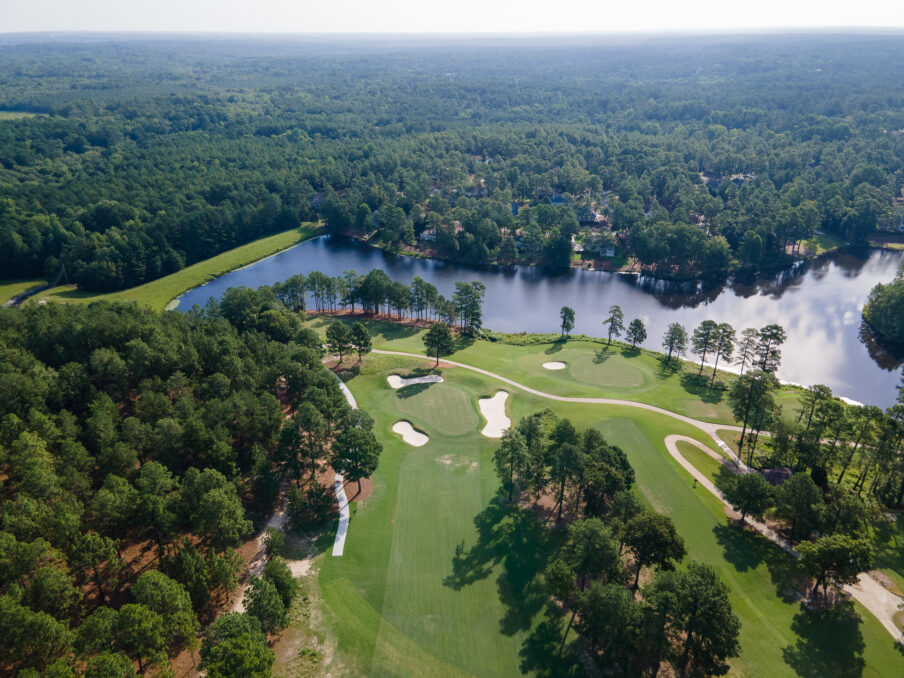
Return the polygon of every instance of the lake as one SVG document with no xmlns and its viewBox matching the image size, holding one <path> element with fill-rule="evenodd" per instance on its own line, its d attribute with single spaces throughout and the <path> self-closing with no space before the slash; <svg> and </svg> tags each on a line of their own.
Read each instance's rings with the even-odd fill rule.
<svg viewBox="0 0 904 678">
<path fill-rule="evenodd" d="M 391 254 L 355 241 L 337 241 L 321 236 L 184 293 L 177 308 L 185 310 L 219 295 L 228 287 L 269 285 L 295 274 L 317 270 L 334 277 L 351 268 L 361 274 L 380 267 L 393 279 L 408 283 L 416 275 L 433 284 L 448 298 L 459 280 L 481 280 L 487 288 L 484 310 L 484 327 L 503 332 L 559 332 L 559 310 L 564 304 L 576 309 L 576 333 L 604 336 L 602 322 L 611 304 L 621 305 L 627 322 L 638 316 L 648 326 L 647 348 L 658 349 L 667 324 L 678 321 L 690 332 L 704 319 L 730 323 L 738 330 L 774 323 L 784 326 L 788 335 L 778 376 L 785 381 L 806 385 L 827 384 L 836 395 L 886 408 L 895 401 L 900 378 L 901 361 L 880 350 L 861 326 L 861 311 L 874 284 L 892 280 L 904 258 L 904 253 L 879 250 L 843 251 L 800 264 L 780 275 L 760 278 L 748 283 L 733 282 L 707 290 L 695 284 L 681 286 L 635 276 L 577 269 L 556 276 L 535 267 L 495 268 L 487 269 Z"/>
</svg>

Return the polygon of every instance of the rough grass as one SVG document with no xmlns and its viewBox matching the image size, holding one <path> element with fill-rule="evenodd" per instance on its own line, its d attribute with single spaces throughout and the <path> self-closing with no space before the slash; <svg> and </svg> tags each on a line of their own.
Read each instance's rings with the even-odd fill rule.
<svg viewBox="0 0 904 678">
<path fill-rule="evenodd" d="M 170 275 L 130 289 L 109 293 L 86 292 L 78 290 L 72 285 L 53 288 L 31 298 L 28 303 L 35 303 L 41 300 L 74 303 L 87 303 L 98 300 L 117 301 L 134 301 L 158 310 L 164 310 L 175 299 L 188 290 L 201 285 L 224 274 L 270 256 L 312 237 L 318 233 L 318 225 L 307 223 L 300 227 L 256 240 L 187 267 Z"/>
<path fill-rule="evenodd" d="M 815 234 L 803 242 L 803 246 L 809 255 L 818 255 L 838 248 L 846 243 L 843 239 L 835 235 L 822 233 L 824 234 Z"/>
<path fill-rule="evenodd" d="M 360 404 L 375 417 L 377 433 L 385 448 L 370 497 L 355 510 L 343 558 L 323 557 L 319 578 L 330 633 L 338 638 L 339 663 L 349 675 L 388 676 L 476 676 L 517 675 L 555 666 L 556 675 L 570 675 L 572 656 L 567 653 L 560 663 L 543 650 L 545 630 L 541 573 L 562 536 L 545 528 L 533 513 L 513 508 L 498 499 L 491 457 L 495 443 L 479 435 L 477 425 L 450 434 L 443 409 L 390 389 L 384 380 L 389 371 L 423 367 L 423 362 L 373 356 L 349 384 Z M 858 616 L 853 605 L 825 615 L 804 610 L 797 601 L 782 597 L 797 577 L 793 560 L 765 539 L 728 525 L 722 504 L 700 486 L 668 455 L 662 439 L 670 433 L 689 435 L 715 449 L 714 444 L 688 425 L 653 413 L 622 406 L 575 405 L 544 400 L 513 390 L 508 409 L 515 419 L 548 406 L 580 427 L 595 426 L 626 451 L 637 473 L 637 489 L 649 504 L 671 516 L 686 542 L 690 557 L 713 565 L 730 588 L 733 605 L 742 622 L 742 656 L 732 662 L 731 676 L 900 676 L 904 663 L 885 630 L 869 615 Z M 433 397 L 450 409 L 462 407 L 457 391 L 465 396 L 476 419 L 478 398 L 497 391 L 498 382 L 457 368 L 443 369 L 446 384 L 430 385 L 415 398 L 435 389 Z M 425 404 L 416 421 L 432 438 L 423 448 L 408 447 L 389 431 L 392 424 L 402 417 L 409 401 Z"/>
<path fill-rule="evenodd" d="M 897 519 L 893 515 L 884 520 L 878 520 L 869 528 L 874 551 L 874 567 L 890 578 L 899 591 L 904 591 L 904 521 Z"/>
<path fill-rule="evenodd" d="M 13 120 L 17 120 L 27 118 L 36 117 L 37 114 L 33 113 L 16 111 L 0 111 L 0 121 Z"/>
<path fill-rule="evenodd" d="M 0 281 L 0 306 L 14 297 L 34 287 L 45 284 L 45 281 L 41 279 L 12 279 Z"/>
</svg>

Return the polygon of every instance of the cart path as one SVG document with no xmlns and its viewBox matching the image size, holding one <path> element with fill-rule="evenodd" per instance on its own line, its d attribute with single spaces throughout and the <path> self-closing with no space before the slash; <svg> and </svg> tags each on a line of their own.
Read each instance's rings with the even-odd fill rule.
<svg viewBox="0 0 904 678">
<path fill-rule="evenodd" d="M 904 637 L 895 624 L 894 618 L 903 600 L 889 591 L 867 573 L 861 573 L 858 578 L 858 584 L 846 585 L 843 590 L 876 617 L 886 630 L 899 642 L 904 642 Z M 700 442 L 686 436 L 670 435 L 665 438 L 665 444 L 671 456 L 702 486 L 718 498 L 727 506 L 729 505 L 718 488 L 700 471 L 687 460 L 677 448 L 677 442 L 685 442 L 694 446 L 724 463 L 729 464 Z M 782 538 L 766 525 L 747 517 L 746 524 L 775 543 L 781 548 L 796 558 L 800 557 L 791 544 Z"/>
<path fill-rule="evenodd" d="M 505 383 L 525 392 L 543 398 L 561 402 L 635 407 L 673 418 L 688 424 L 708 434 L 727 456 L 727 460 L 695 439 L 679 435 L 666 436 L 665 444 L 671 456 L 704 487 L 727 505 L 719 489 L 702 473 L 681 455 L 676 444 L 679 440 L 692 444 L 723 463 L 730 462 L 742 472 L 750 471 L 734 452 L 718 435 L 718 430 L 740 431 L 741 427 L 702 421 L 656 406 L 641 402 L 611 398 L 577 397 L 560 396 L 535 389 L 493 372 L 464 363 L 443 359 L 444 364 L 473 371 Z M 861 573 L 857 584 L 844 587 L 845 591 L 872 613 L 896 641 L 904 643 L 904 637 L 892 618 L 904 604 L 904 600 L 887 590 L 867 573 Z M 764 524 L 747 518 L 748 524 L 792 555 L 799 556 L 792 546 Z M 434 361 L 433 357 L 415 353 L 372 349 L 374 354 L 391 355 Z"/>
<path fill-rule="evenodd" d="M 739 462 L 737 456 L 730 448 L 717 434 L 717 430 L 741 431 L 741 427 L 731 425 L 708 422 L 692 418 L 657 406 L 635 401 L 610 398 L 580 397 L 573 397 L 556 395 L 537 390 L 496 373 L 463 363 L 442 359 L 441 363 L 470 370 L 503 382 L 532 395 L 556 401 L 583 404 L 595 404 L 636 407 L 674 418 L 691 425 L 710 435 L 723 452 L 731 459 Z M 433 361 L 432 357 L 421 354 L 373 349 L 373 353 L 377 354 L 401 356 Z"/>
<path fill-rule="evenodd" d="M 332 551 L 332 557 L 342 557 L 349 527 L 350 513 L 349 503 L 344 488 L 344 479 L 341 473 L 335 472 L 334 487 L 339 509 L 339 521 Z M 347 385 L 339 378 L 339 386 L 349 405 L 353 409 L 359 409 L 354 397 Z"/>
</svg>

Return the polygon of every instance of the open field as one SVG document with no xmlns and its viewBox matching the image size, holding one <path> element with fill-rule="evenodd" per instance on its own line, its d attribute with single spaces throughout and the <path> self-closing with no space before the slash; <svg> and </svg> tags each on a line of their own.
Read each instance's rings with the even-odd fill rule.
<svg viewBox="0 0 904 678">
<path fill-rule="evenodd" d="M 201 285 L 230 271 L 243 267 L 288 248 L 317 234 L 319 226 L 307 222 L 299 228 L 289 230 L 248 243 L 187 267 L 170 275 L 127 290 L 103 293 L 78 291 L 74 285 L 52 288 L 30 299 L 26 303 L 36 303 L 42 300 L 75 303 L 87 303 L 98 300 L 119 301 L 136 301 L 162 311 L 174 299 L 188 290 Z"/>
<path fill-rule="evenodd" d="M 12 280 L 6 280 L 0 281 L 0 306 L 14 297 L 25 292 L 29 289 L 45 284 L 45 281 L 38 279 L 16 279 Z"/>
<path fill-rule="evenodd" d="M 373 493 L 354 510 L 344 557 L 321 556 L 319 577 L 325 623 L 338 642 L 337 665 L 350 675 L 387 676 L 489 676 L 541 672 L 555 659 L 543 653 L 538 629 L 544 615 L 540 573 L 558 546 L 562 535 L 547 528 L 537 514 L 499 502 L 491 455 L 496 443 L 481 436 L 477 399 L 491 395 L 501 386 L 496 380 L 458 368 L 443 368 L 444 382 L 391 390 L 384 377 L 391 372 L 405 374 L 427 362 L 397 357 L 371 356 L 349 385 L 360 405 L 372 415 L 385 451 L 373 480 Z M 637 473 L 637 490 L 651 506 L 671 516 L 687 544 L 690 557 L 712 564 L 731 588 L 734 608 L 742 622 L 742 656 L 732 663 L 732 676 L 900 676 L 904 660 L 878 621 L 864 612 L 862 621 L 842 608 L 833 614 L 813 614 L 781 596 L 793 574 L 793 560 L 766 540 L 728 525 L 722 505 L 703 488 L 694 488 L 692 480 L 666 452 L 662 439 L 671 433 L 692 436 L 715 450 L 714 442 L 688 424 L 634 407 L 563 404 L 513 390 L 507 410 L 513 420 L 548 406 L 580 427 L 594 426 L 626 451 Z M 389 429 L 402 418 L 430 435 L 430 443 L 418 449 L 407 445 Z M 557 675 L 571 675 L 566 662 L 557 665 Z"/>
</svg>

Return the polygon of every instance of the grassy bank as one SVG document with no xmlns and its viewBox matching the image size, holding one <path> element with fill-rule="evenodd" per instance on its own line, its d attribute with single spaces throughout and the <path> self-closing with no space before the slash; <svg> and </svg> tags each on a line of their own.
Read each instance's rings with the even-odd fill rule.
<svg viewBox="0 0 904 678">
<path fill-rule="evenodd" d="M 312 223 L 305 223 L 300 227 L 256 240 L 187 267 L 170 275 L 127 290 L 103 293 L 79 291 L 75 286 L 61 286 L 47 290 L 30 299 L 27 303 L 36 303 L 42 300 L 72 303 L 87 303 L 99 300 L 117 301 L 136 301 L 158 310 L 166 309 L 170 302 L 185 292 L 231 271 L 248 265 L 293 246 L 318 234 L 319 226 Z"/>
<path fill-rule="evenodd" d="M 498 442 L 479 435 L 483 422 L 476 401 L 506 386 L 493 379 L 454 367 L 441 370 L 446 383 L 392 390 L 386 383 L 387 374 L 424 366 L 422 361 L 372 355 L 349 384 L 360 405 L 374 417 L 384 453 L 374 479 L 373 494 L 355 507 L 343 558 L 320 557 L 318 578 L 327 632 L 336 638 L 340 654 L 329 675 L 407 676 L 578 675 L 574 654 L 545 653 L 539 626 L 545 615 L 541 573 L 558 547 L 562 534 L 547 527 L 536 514 L 500 502 L 491 454 Z M 637 474 L 637 490 L 647 503 L 672 517 L 686 542 L 690 558 L 710 563 L 730 588 L 732 604 L 742 623 L 742 655 L 732 662 L 731 676 L 855 675 L 873 677 L 902 674 L 904 661 L 885 631 L 866 611 L 819 614 L 782 595 L 794 571 L 794 561 L 764 538 L 738 530 L 728 523 L 722 505 L 704 489 L 697 486 L 664 448 L 664 436 L 675 433 L 692 437 L 713 448 L 712 441 L 691 426 L 655 413 L 622 406 L 577 405 L 543 399 L 512 389 L 507 411 L 513 420 L 548 406 L 580 427 L 594 426 L 626 451 Z M 403 418 L 431 437 L 421 449 L 407 446 L 390 428 Z M 620 387 L 634 387 L 634 376 Z"/>
<path fill-rule="evenodd" d="M 13 279 L 0 281 L 0 306 L 14 297 L 27 291 L 32 288 L 45 284 L 45 281 L 38 279 Z"/>
</svg>

